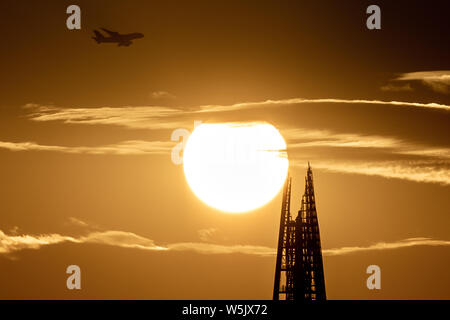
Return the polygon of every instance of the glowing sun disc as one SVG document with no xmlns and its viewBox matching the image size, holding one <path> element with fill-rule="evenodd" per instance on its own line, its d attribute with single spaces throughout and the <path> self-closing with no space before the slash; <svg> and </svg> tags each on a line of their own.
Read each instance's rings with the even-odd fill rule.
<svg viewBox="0 0 450 320">
<path fill-rule="evenodd" d="M 267 123 L 222 123 L 218 124 L 202 124 L 196 127 L 188 139 L 184 150 L 183 159 L 184 173 L 189 186 L 197 197 L 208 205 L 222 211 L 233 213 L 240 213 L 256 209 L 270 202 L 278 193 L 282 187 L 287 175 L 289 164 L 286 154 L 286 143 L 281 135 L 275 127 Z"/>
</svg>

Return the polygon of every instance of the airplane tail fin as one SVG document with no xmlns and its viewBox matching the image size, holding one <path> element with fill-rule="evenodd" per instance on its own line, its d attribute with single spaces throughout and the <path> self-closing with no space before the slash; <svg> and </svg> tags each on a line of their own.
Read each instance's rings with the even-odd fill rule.
<svg viewBox="0 0 450 320">
<path fill-rule="evenodd" d="M 92 37 L 92 39 L 94 39 L 98 44 L 101 43 L 104 38 L 104 37 L 99 31 L 95 30 L 94 31 L 95 37 Z"/>
</svg>

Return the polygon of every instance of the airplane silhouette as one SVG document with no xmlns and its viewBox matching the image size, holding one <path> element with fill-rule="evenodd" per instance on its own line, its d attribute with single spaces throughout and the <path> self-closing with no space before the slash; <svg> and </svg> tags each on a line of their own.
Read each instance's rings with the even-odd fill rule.
<svg viewBox="0 0 450 320">
<path fill-rule="evenodd" d="M 104 28 L 100 28 L 104 31 L 110 36 L 106 38 L 103 34 L 96 30 L 94 30 L 95 37 L 92 37 L 98 44 L 103 43 L 117 43 L 119 47 L 120 46 L 128 46 L 132 44 L 132 40 L 142 38 L 145 36 L 141 33 L 140 33 L 121 34 L 117 32 L 108 30 Z"/>
</svg>

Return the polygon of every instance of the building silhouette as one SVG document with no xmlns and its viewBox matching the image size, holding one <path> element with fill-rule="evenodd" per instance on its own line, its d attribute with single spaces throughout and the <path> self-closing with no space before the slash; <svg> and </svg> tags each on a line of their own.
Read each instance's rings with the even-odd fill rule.
<svg viewBox="0 0 450 320">
<path fill-rule="evenodd" d="M 315 200 L 312 171 L 308 162 L 307 174 L 305 180 L 305 191 L 302 198 L 301 207 L 295 220 L 291 217 L 290 210 L 291 190 L 292 180 L 289 176 L 286 180 L 283 191 L 282 205 L 275 275 L 275 279 L 273 297 L 274 300 L 294 300 L 298 301 L 319 300 L 326 300 L 325 286 L 322 256 L 318 221 Z"/>
</svg>

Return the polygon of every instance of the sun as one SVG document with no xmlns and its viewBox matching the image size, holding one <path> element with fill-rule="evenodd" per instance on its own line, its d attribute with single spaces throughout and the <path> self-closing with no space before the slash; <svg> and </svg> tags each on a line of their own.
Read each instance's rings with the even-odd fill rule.
<svg viewBox="0 0 450 320">
<path fill-rule="evenodd" d="M 184 150 L 183 159 L 184 172 L 188 184 L 196 196 L 206 204 L 221 211 L 232 213 L 242 213 L 256 209 L 270 202 L 278 193 L 282 187 L 287 175 L 289 164 L 286 152 L 286 143 L 282 136 L 273 125 L 266 123 L 232 123 L 202 124 L 196 127 L 188 139 Z"/>
</svg>

